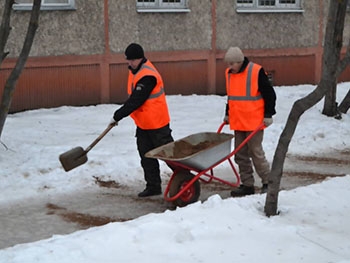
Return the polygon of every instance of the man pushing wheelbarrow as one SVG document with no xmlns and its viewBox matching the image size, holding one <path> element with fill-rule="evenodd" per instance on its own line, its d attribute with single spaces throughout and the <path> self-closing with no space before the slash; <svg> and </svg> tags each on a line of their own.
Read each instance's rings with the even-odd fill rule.
<svg viewBox="0 0 350 263">
<path fill-rule="evenodd" d="M 158 158 L 175 168 L 163 197 L 168 201 L 174 202 L 178 206 L 183 206 L 198 200 L 200 193 L 199 180 L 208 183 L 214 179 L 235 188 L 231 192 L 231 196 L 236 197 L 255 194 L 253 170 L 253 165 L 262 182 L 261 193 L 266 193 L 268 186 L 268 176 L 270 172 L 270 167 L 265 155 L 262 145 L 264 129 L 272 124 L 272 116 L 276 113 L 275 108 L 276 94 L 263 68 L 259 65 L 249 61 L 238 47 L 230 47 L 226 53 L 224 59 L 228 66 L 225 72 L 227 97 L 226 113 L 224 120 L 217 133 L 202 133 L 191 135 L 180 140 L 155 149 L 145 154 L 150 158 Z M 213 168 L 224 161 L 228 161 L 236 177 L 235 184 L 214 176 Z M 229 124 L 231 130 L 234 130 L 235 144 L 235 150 L 230 152 L 232 135 L 220 133 L 225 124 Z M 232 156 L 240 169 L 238 174 L 230 158 Z M 190 145 L 186 149 L 186 143 Z M 181 156 L 182 151 L 186 152 Z"/>
<path fill-rule="evenodd" d="M 243 54 L 240 48 L 236 47 L 230 47 L 223 58 L 228 65 L 228 67 L 225 72 L 227 97 L 228 101 L 226 109 L 225 121 L 230 124 L 230 129 L 234 130 L 235 140 L 235 149 L 239 146 L 260 123 L 264 123 L 265 127 L 271 125 L 273 121 L 272 116 L 276 113 L 275 108 L 276 94 L 262 66 L 249 61 Z M 270 172 L 270 166 L 267 160 L 262 146 L 264 130 L 262 128 L 236 154 L 234 159 L 239 167 L 240 178 L 242 183 L 239 188 L 232 190 L 231 195 L 234 197 L 255 194 L 253 171 L 252 162 L 254 165 L 255 171 L 261 179 L 262 183 L 261 193 L 266 193 L 268 186 L 268 176 Z"/>
</svg>

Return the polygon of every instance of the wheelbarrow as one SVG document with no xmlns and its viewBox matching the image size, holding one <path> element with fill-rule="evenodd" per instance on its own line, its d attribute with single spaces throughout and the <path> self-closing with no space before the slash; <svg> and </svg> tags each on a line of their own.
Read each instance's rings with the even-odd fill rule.
<svg viewBox="0 0 350 263">
<path fill-rule="evenodd" d="M 264 127 L 263 123 L 256 128 L 238 147 L 231 151 L 231 142 L 234 135 L 221 132 L 226 122 L 223 122 L 220 126 L 217 132 L 205 132 L 193 134 L 176 141 L 164 145 L 156 148 L 146 153 L 145 157 L 158 159 L 165 162 L 173 169 L 173 173 L 170 178 L 164 193 L 164 200 L 171 202 L 176 206 L 183 207 L 191 203 L 198 201 L 200 194 L 200 181 L 204 183 L 209 183 L 215 180 L 231 187 L 236 187 L 240 185 L 240 177 L 231 159 L 256 133 Z M 213 170 L 216 166 L 228 160 L 233 172 L 235 180 L 231 182 L 215 176 Z"/>
</svg>

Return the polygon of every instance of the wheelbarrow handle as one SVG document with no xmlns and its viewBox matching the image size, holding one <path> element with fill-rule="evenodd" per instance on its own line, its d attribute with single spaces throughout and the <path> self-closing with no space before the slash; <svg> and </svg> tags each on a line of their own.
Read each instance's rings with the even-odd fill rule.
<svg viewBox="0 0 350 263">
<path fill-rule="evenodd" d="M 222 130 L 224 126 L 229 124 L 228 122 L 224 121 L 219 127 L 217 131 L 217 133 L 221 133 Z M 264 123 L 261 123 L 253 132 L 254 134 L 259 130 L 266 127 Z"/>
<path fill-rule="evenodd" d="M 115 124 L 109 124 L 107 128 L 90 144 L 85 150 L 85 153 L 88 153 L 102 138 L 115 126 L 117 125 Z"/>
<path fill-rule="evenodd" d="M 222 130 L 224 126 L 229 124 L 229 123 L 225 121 L 222 123 L 221 124 L 218 129 L 217 132 L 217 133 L 221 133 Z"/>
</svg>

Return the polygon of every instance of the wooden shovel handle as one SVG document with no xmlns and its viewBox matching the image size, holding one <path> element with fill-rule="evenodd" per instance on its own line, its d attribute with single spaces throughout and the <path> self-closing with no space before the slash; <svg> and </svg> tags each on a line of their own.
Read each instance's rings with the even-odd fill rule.
<svg viewBox="0 0 350 263">
<path fill-rule="evenodd" d="M 109 124 L 107 128 L 90 144 L 85 150 L 85 153 L 88 153 L 102 138 L 117 124 Z"/>
</svg>

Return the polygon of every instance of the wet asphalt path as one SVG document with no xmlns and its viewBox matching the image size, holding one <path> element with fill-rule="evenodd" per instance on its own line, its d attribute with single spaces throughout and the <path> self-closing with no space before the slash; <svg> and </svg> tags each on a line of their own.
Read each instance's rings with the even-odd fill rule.
<svg viewBox="0 0 350 263">
<path fill-rule="evenodd" d="M 166 202 L 161 195 L 148 198 L 137 198 L 137 194 L 144 186 L 136 185 L 131 187 L 120 185 L 115 182 L 104 182 L 92 177 L 96 182 L 96 187 L 84 191 L 58 195 L 40 199 L 27 199 L 20 202 L 0 205 L 0 249 L 13 246 L 17 244 L 31 242 L 52 237 L 54 235 L 63 235 L 94 226 L 98 226 L 111 222 L 121 222 L 133 219 L 151 213 L 161 213 L 168 209 L 175 209 L 172 205 Z M 281 189 L 287 190 L 321 181 L 326 177 L 350 174 L 350 150 L 330 155 L 332 158 L 322 157 L 311 157 L 289 156 L 286 160 L 281 185 Z M 208 184 L 201 183 L 201 191 L 200 200 L 204 201 L 213 194 L 218 194 L 224 199 L 230 197 L 230 187 L 221 183 L 213 182 Z"/>
</svg>

